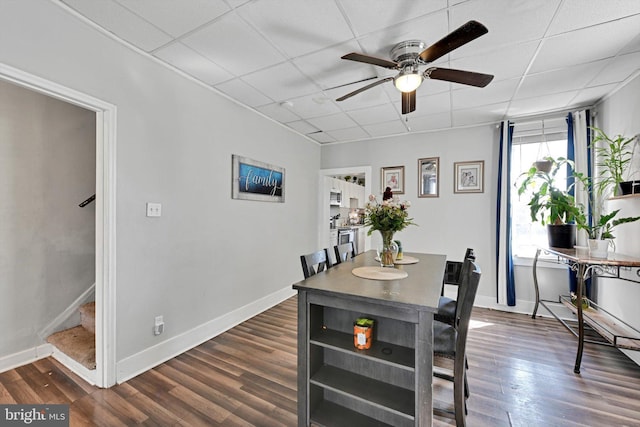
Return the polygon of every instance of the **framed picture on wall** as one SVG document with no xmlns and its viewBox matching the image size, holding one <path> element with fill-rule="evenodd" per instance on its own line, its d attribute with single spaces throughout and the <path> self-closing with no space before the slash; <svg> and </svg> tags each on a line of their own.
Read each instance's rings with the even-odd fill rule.
<svg viewBox="0 0 640 427">
<path fill-rule="evenodd" d="M 381 168 L 381 193 L 383 193 L 387 187 L 390 187 L 392 192 L 395 194 L 404 194 L 404 166 L 394 166 L 392 167 L 385 167 Z"/>
<path fill-rule="evenodd" d="M 260 201 L 277 202 L 284 203 L 285 168 L 233 154 L 232 157 L 232 198 L 235 199 Z"/>
<path fill-rule="evenodd" d="M 468 161 L 464 162 L 454 162 L 454 193 L 482 193 L 484 190 L 484 161 Z"/>
<path fill-rule="evenodd" d="M 439 197 L 439 157 L 432 157 L 430 158 L 426 158 L 418 159 L 418 197 L 422 198 L 429 197 Z"/>
</svg>

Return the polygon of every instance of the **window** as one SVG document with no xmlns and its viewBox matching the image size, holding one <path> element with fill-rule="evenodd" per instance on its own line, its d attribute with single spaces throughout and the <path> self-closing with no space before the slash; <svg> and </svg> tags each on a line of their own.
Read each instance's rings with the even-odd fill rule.
<svg viewBox="0 0 640 427">
<path fill-rule="evenodd" d="M 517 183 L 519 175 L 529 169 L 536 160 L 549 156 L 554 158 L 561 157 L 567 157 L 567 127 L 564 117 L 560 118 L 548 119 L 524 123 L 515 123 L 511 160 L 511 183 Z M 519 197 L 516 185 L 512 185 L 511 190 L 512 244 L 512 252 L 514 257 L 534 257 L 537 245 L 547 245 L 546 227 L 537 222 L 532 222 L 528 202 L 531 197 L 526 193 Z M 561 189 L 566 185 L 566 169 L 562 168 L 556 176 L 556 182 Z"/>
</svg>

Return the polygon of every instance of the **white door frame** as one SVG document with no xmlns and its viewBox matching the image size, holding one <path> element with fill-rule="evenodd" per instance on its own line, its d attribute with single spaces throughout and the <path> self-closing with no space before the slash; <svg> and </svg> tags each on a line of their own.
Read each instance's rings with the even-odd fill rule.
<svg viewBox="0 0 640 427">
<path fill-rule="evenodd" d="M 96 237 L 95 260 L 96 334 L 96 385 L 100 387 L 110 387 L 116 383 L 115 320 L 115 293 L 116 229 L 115 225 L 116 159 L 116 106 L 72 89 L 27 73 L 4 64 L 0 63 L 0 78 L 15 84 L 86 109 L 96 112 L 96 217 L 95 221 Z"/>
</svg>

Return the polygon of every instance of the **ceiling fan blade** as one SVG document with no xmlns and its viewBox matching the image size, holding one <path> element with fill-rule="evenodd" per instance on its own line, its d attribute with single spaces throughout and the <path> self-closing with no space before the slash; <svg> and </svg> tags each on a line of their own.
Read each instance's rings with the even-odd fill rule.
<svg viewBox="0 0 640 427">
<path fill-rule="evenodd" d="M 343 101 L 351 97 L 369 89 L 386 82 L 388 81 L 392 81 L 394 77 L 389 77 L 385 78 L 370 84 L 351 92 L 341 97 L 336 99 L 336 101 Z"/>
<path fill-rule="evenodd" d="M 474 20 L 471 20 L 449 34 L 420 53 L 419 58 L 426 63 L 432 62 L 459 47 L 487 33 L 488 29 L 482 24 Z"/>
<path fill-rule="evenodd" d="M 433 67 L 426 70 L 423 75 L 427 79 L 433 79 L 446 81 L 468 85 L 479 87 L 485 87 L 493 80 L 494 76 L 492 75 L 468 71 L 444 68 Z"/>
<path fill-rule="evenodd" d="M 407 114 L 415 111 L 416 107 L 416 92 L 415 90 L 411 92 L 401 92 L 402 98 L 402 114 Z"/>
<path fill-rule="evenodd" d="M 360 80 L 354 81 L 347 83 L 323 89 L 327 91 L 355 84 L 360 83 L 378 78 L 378 76 L 373 76 L 371 77 L 365 78 Z"/>
<path fill-rule="evenodd" d="M 396 69 L 398 66 L 398 64 L 392 61 L 363 54 L 354 52 L 345 55 L 340 58 L 343 59 L 366 63 L 386 68 L 392 69 Z"/>
</svg>

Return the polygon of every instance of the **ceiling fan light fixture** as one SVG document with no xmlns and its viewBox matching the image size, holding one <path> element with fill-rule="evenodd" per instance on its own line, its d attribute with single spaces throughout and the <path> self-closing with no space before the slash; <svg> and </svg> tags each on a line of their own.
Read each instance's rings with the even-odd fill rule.
<svg viewBox="0 0 640 427">
<path fill-rule="evenodd" d="M 399 75 L 394 78 L 394 84 L 397 89 L 402 92 L 407 93 L 415 91 L 421 84 L 423 80 L 423 76 L 416 72 L 410 72 L 406 73 L 402 71 Z"/>
</svg>

